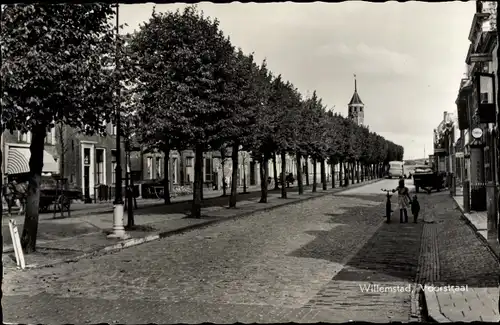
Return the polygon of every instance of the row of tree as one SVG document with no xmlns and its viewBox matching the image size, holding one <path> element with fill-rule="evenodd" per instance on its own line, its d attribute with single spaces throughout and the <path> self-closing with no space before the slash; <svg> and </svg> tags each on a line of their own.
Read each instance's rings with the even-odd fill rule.
<svg viewBox="0 0 500 325">
<path fill-rule="evenodd" d="M 232 179 L 229 206 L 236 207 L 238 160 L 240 150 L 250 152 L 253 159 L 259 162 L 261 167 L 261 202 L 267 202 L 268 163 L 271 159 L 277 176 L 276 165 L 277 154 L 281 157 L 281 184 L 285 184 L 286 155 L 294 155 L 297 160 L 297 177 L 299 193 L 303 194 L 302 159 L 312 159 L 314 167 L 320 161 L 323 186 L 326 189 L 325 165 L 341 164 L 342 185 L 366 175 L 380 176 L 383 164 L 393 160 L 403 160 L 403 148 L 327 109 L 315 92 L 308 98 L 304 98 L 293 84 L 284 80 L 281 75 L 273 75 L 268 69 L 265 61 L 260 64 L 255 62 L 253 54 L 246 54 L 240 49 L 235 49 L 219 29 L 219 22 L 208 18 L 191 6 L 182 11 L 159 13 L 153 11 L 152 17 L 135 33 L 127 37 L 123 53 L 125 63 L 136 68 L 134 73 L 136 122 L 135 134 L 148 149 L 162 151 L 167 158 L 172 150 L 194 149 L 195 153 L 195 169 L 192 217 L 200 217 L 203 176 L 203 153 L 210 150 L 220 151 L 223 162 L 229 151 L 232 162 Z M 169 204 L 168 169 L 168 160 L 165 160 L 165 202 Z M 286 198 L 286 187 L 282 185 L 282 196 Z M 313 180 L 313 192 L 317 183 Z"/>
<path fill-rule="evenodd" d="M 401 147 L 327 109 L 315 92 L 310 98 L 304 98 L 292 84 L 269 72 L 266 62 L 256 63 L 253 56 L 235 48 L 219 28 L 219 22 L 206 17 L 192 5 L 182 11 L 159 13 L 153 11 L 152 17 L 131 35 L 117 36 L 112 20 L 119 14 L 112 4 L 94 3 L 80 5 L 70 4 L 2 5 L 1 10 L 0 43 L 2 54 L 1 70 L 2 92 L 2 130 L 32 132 L 29 185 L 25 221 L 21 240 L 23 248 L 27 253 L 35 251 L 44 145 L 47 130 L 59 123 L 88 134 L 106 134 L 105 124 L 116 120 L 117 105 L 125 122 L 134 127 L 125 130 L 124 137 L 134 136 L 145 149 L 162 151 L 168 157 L 171 151 L 189 148 L 195 150 L 195 172 L 192 217 L 201 217 L 203 153 L 212 150 L 230 153 L 233 163 L 233 180 L 237 179 L 238 151 L 244 150 L 261 163 L 262 203 L 267 201 L 268 161 L 281 156 L 283 173 L 281 183 L 285 183 L 286 154 L 294 155 L 298 162 L 305 158 L 320 162 L 323 172 L 326 163 L 343 165 L 345 175 L 363 169 L 358 175 L 380 175 L 382 164 L 392 160 L 401 160 L 404 152 Z M 231 184 L 230 207 L 236 206 L 236 181 Z M 300 193 L 304 192 L 299 162 L 297 172 Z M 165 159 L 164 175 L 168 175 L 168 160 Z M 165 200 L 169 204 L 170 196 L 166 185 Z M 287 196 L 283 186 L 282 195 Z"/>
</svg>

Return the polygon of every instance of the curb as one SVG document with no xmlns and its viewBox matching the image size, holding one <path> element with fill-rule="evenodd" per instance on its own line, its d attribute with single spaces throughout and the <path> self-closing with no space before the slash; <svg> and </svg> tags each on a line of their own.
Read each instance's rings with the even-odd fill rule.
<svg viewBox="0 0 500 325">
<path fill-rule="evenodd" d="M 441 311 L 441 310 L 437 296 L 435 292 L 431 290 L 425 290 L 426 285 L 425 287 L 424 285 L 424 295 L 426 303 L 427 309 L 427 315 L 430 320 L 434 322 L 441 323 L 447 323 L 451 322 Z"/>
<path fill-rule="evenodd" d="M 201 229 L 221 223 L 246 217 L 257 213 L 271 211 L 278 208 L 289 205 L 297 204 L 326 196 L 335 194 L 358 187 L 363 186 L 381 181 L 384 179 L 377 179 L 350 185 L 349 187 L 334 188 L 338 191 L 324 192 L 316 192 L 319 194 L 311 197 L 301 198 L 292 202 L 286 202 L 285 199 L 283 203 L 272 206 L 264 207 L 260 209 L 244 212 L 231 217 L 209 220 L 173 230 L 162 232 L 144 237 L 138 238 L 127 239 L 93 252 L 89 252 L 75 257 L 56 260 L 52 262 L 44 264 L 32 264 L 26 265 L 26 269 L 36 269 L 54 266 L 60 264 L 75 262 L 81 259 L 89 257 L 94 257 L 121 250 L 122 249 L 139 245 L 145 243 L 153 241 L 198 229 Z"/>
</svg>

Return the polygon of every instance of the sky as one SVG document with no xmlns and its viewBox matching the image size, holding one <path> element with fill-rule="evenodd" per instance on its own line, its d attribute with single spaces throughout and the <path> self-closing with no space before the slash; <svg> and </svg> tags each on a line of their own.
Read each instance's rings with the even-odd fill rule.
<svg viewBox="0 0 500 325">
<path fill-rule="evenodd" d="M 206 15 L 219 20 L 222 31 L 231 38 L 232 44 L 247 53 L 253 52 L 258 63 L 267 58 L 268 67 L 276 74 L 282 74 L 283 79 L 291 81 L 305 96 L 315 90 L 329 108 L 345 116 L 354 90 L 354 73 L 357 77 L 358 93 L 365 106 L 364 123 L 373 131 L 405 148 L 405 159 L 423 158 L 433 152 L 433 130 L 443 120 L 443 111 L 456 112 L 456 100 L 460 82 L 465 70 L 465 59 L 469 44 L 468 36 L 475 9 L 475 1 L 438 3 L 414 2 L 400 3 L 396 2 L 372 3 L 357 1 L 349 1 L 341 3 L 243 3 L 217 4 L 202 2 L 197 5 Z M 128 25 L 123 32 L 132 32 L 151 16 L 154 3 L 122 5 L 120 11 L 120 22 Z M 161 12 L 183 8 L 187 4 L 156 4 L 156 11 Z"/>
</svg>

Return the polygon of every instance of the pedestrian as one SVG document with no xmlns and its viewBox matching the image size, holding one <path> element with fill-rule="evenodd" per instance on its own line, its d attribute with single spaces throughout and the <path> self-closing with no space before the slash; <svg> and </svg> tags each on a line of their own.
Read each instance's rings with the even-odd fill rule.
<svg viewBox="0 0 500 325">
<path fill-rule="evenodd" d="M 420 205 L 419 203 L 416 195 L 414 195 L 412 200 L 411 201 L 411 209 L 414 221 L 414 223 L 417 223 L 418 216 L 420 209 Z"/>
<path fill-rule="evenodd" d="M 407 210 L 411 199 L 409 195 L 409 191 L 407 187 L 405 187 L 404 180 L 405 179 L 401 179 L 400 178 L 398 187 L 396 190 L 398 193 L 398 203 L 400 211 L 400 223 L 407 223 L 408 221 L 408 215 Z M 404 215 L 404 219 L 403 221 L 403 217 Z"/>
</svg>

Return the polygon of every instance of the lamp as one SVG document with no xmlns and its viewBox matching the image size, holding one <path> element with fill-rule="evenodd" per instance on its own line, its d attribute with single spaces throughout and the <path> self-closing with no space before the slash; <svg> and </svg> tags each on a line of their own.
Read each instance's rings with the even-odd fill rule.
<svg viewBox="0 0 500 325">
<path fill-rule="evenodd" d="M 116 94 L 117 92 L 116 106 L 116 170 L 115 168 L 116 180 L 115 195 L 113 217 L 113 227 L 112 232 L 107 238 L 115 238 L 124 239 L 129 237 L 125 232 L 123 216 L 124 218 L 124 204 L 122 192 L 123 191 L 122 184 L 121 148 L 121 132 L 122 134 L 120 119 L 121 112 L 120 108 L 121 104 L 120 92 L 121 94 L 120 80 L 116 79 Z M 120 50 L 119 37 L 119 3 L 116 3 L 116 68 L 118 71 L 120 62 L 119 57 Z"/>
</svg>

